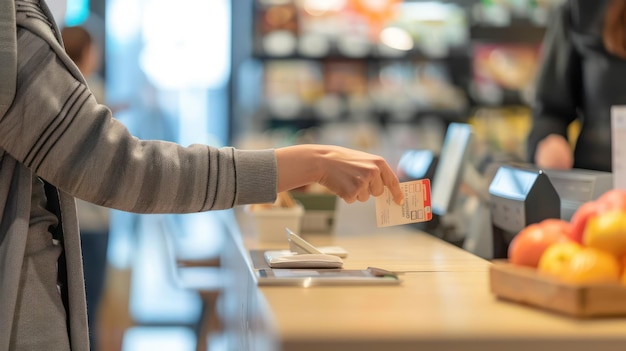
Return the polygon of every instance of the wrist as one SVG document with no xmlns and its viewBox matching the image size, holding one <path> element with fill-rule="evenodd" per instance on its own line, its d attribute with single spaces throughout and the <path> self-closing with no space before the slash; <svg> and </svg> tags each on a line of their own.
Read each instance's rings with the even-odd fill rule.
<svg viewBox="0 0 626 351">
<path fill-rule="evenodd" d="M 284 191 L 299 187 L 313 183 L 319 182 L 323 174 L 324 161 L 326 152 L 322 146 L 310 144 L 312 145 L 297 145 L 280 148 L 275 151 L 276 155 L 278 175 L 278 191 Z"/>
</svg>

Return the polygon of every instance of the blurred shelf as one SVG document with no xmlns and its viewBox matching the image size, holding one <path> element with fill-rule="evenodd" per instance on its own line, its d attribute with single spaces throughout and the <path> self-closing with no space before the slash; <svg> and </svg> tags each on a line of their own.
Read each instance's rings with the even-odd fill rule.
<svg viewBox="0 0 626 351">
<path fill-rule="evenodd" d="M 253 26 L 246 28 L 246 59 L 252 59 L 260 70 L 277 70 L 287 61 L 302 61 L 294 64 L 285 63 L 285 71 L 274 78 L 278 80 L 289 80 L 301 63 L 306 74 L 311 74 L 310 70 L 323 77 L 321 85 L 326 84 L 326 79 L 338 70 L 334 65 L 338 63 L 352 75 L 362 74 L 367 81 L 389 67 L 398 66 L 402 69 L 384 71 L 406 78 L 415 73 L 409 67 L 431 63 L 441 67 L 450 83 L 463 94 L 468 106 L 461 111 L 432 108 L 416 108 L 412 111 L 395 111 L 374 109 L 366 112 L 355 112 L 342 107 L 340 111 L 332 111 L 332 117 L 324 116 L 317 105 L 299 106 L 297 113 L 289 109 L 267 109 L 267 102 L 259 96 L 260 104 L 253 115 L 265 128 L 298 130 L 323 126 L 338 122 L 358 122 L 366 120 L 379 123 L 382 127 L 402 123 L 411 124 L 428 117 L 435 117 L 446 123 L 467 121 L 471 110 L 481 108 L 523 106 L 528 106 L 521 92 L 502 88 L 491 100 L 487 94 L 482 101 L 478 96 L 472 96 L 472 84 L 475 79 L 475 53 L 481 44 L 508 45 L 541 45 L 547 28 L 538 24 L 521 12 L 502 14 L 507 15 L 501 22 L 511 21 L 501 26 L 478 20 L 493 20 L 494 11 L 480 16 L 478 7 L 482 0 L 405 0 L 405 2 L 437 2 L 457 5 L 466 14 L 461 28 L 457 28 L 455 35 L 439 41 L 424 35 L 412 36 L 414 48 L 409 51 L 394 50 L 359 37 L 348 38 L 326 27 L 322 35 L 302 35 L 304 26 L 301 19 L 293 15 L 296 2 L 290 1 L 263 4 L 256 0 L 249 0 Z M 273 14 L 283 21 L 261 23 L 260 18 L 273 6 L 288 7 Z M 393 110 L 394 105 L 380 104 Z M 339 94 L 334 90 L 330 89 L 331 94 Z M 340 77 L 340 81 L 346 81 L 345 77 Z"/>
<path fill-rule="evenodd" d="M 478 43 L 509 44 L 541 44 L 547 29 L 542 26 L 535 25 L 527 21 L 515 21 L 510 26 L 499 26 L 476 24 L 469 27 L 470 37 L 466 45 L 450 47 L 442 50 L 441 54 L 430 54 L 419 49 L 414 49 L 410 51 L 385 53 L 379 48 L 373 45 L 367 50 L 367 54 L 359 55 L 349 55 L 343 53 L 335 47 L 329 49 L 327 54 L 316 56 L 300 54 L 296 52 L 282 55 L 273 55 L 268 53 L 262 47 L 261 40 L 256 38 L 252 52 L 252 57 L 259 60 L 308 60 L 313 61 L 336 60 L 371 61 L 417 60 L 442 61 L 453 59 L 471 59 L 471 45 Z"/>
<path fill-rule="evenodd" d="M 478 3 L 482 0 L 404 0 L 404 2 L 409 2 L 407 3 L 416 2 L 430 2 L 449 3 L 463 5 L 472 5 Z"/>
<path fill-rule="evenodd" d="M 406 60 L 416 60 L 443 61 L 451 59 L 470 59 L 470 45 L 465 46 L 449 48 L 447 53 L 442 55 L 430 55 L 420 50 L 413 50 L 402 53 L 389 55 L 381 53 L 375 48 L 371 49 L 369 54 L 360 56 L 352 56 L 343 54 L 337 50 L 331 50 L 329 53 L 322 56 L 309 56 L 296 53 L 285 55 L 272 55 L 267 53 L 257 45 L 253 51 L 252 57 L 256 59 L 265 61 L 270 60 L 303 60 L 316 61 L 335 60 L 358 61 L 383 61 Z"/>
<path fill-rule="evenodd" d="M 417 122 L 424 118 L 432 117 L 436 117 L 447 123 L 467 121 L 470 115 L 469 110 L 453 110 L 426 108 L 423 108 L 414 110 L 407 118 L 397 119 L 392 117 L 393 114 L 389 111 L 384 111 L 380 110 L 371 112 L 369 117 L 365 119 L 350 116 L 349 114 L 345 114 L 336 119 L 326 119 L 312 113 L 301 113 L 298 117 L 286 118 L 279 118 L 272 115 L 267 115 L 265 119 L 265 127 L 272 129 L 293 129 L 295 130 L 306 129 L 339 122 L 349 122 L 370 121 L 379 123 L 381 125 L 404 123 L 412 123 Z"/>
<path fill-rule="evenodd" d="M 478 96 L 470 95 L 472 99 L 471 105 L 476 108 L 483 107 L 501 107 L 530 106 L 529 97 L 525 97 L 523 91 L 504 88 L 500 88 L 500 94 L 499 98 L 494 100 L 490 101 L 492 99 L 483 99 Z"/>
<path fill-rule="evenodd" d="M 512 23 L 506 26 L 499 26 L 476 24 L 470 26 L 470 37 L 473 42 L 485 42 L 503 44 L 540 44 L 542 41 L 546 31 L 546 27 L 542 26 L 536 25 L 526 20 L 514 20 Z"/>
</svg>

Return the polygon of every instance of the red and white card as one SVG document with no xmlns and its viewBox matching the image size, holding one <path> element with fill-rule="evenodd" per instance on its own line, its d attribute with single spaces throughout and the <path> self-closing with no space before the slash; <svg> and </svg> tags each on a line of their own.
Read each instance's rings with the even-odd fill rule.
<svg viewBox="0 0 626 351">
<path fill-rule="evenodd" d="M 384 193 L 376 198 L 376 218 L 378 227 L 383 227 L 413 223 L 428 221 L 432 219 L 431 201 L 431 192 L 430 181 L 426 179 L 417 180 L 399 183 L 404 193 L 404 202 L 402 206 L 395 203 L 389 190 L 386 187 Z"/>
</svg>

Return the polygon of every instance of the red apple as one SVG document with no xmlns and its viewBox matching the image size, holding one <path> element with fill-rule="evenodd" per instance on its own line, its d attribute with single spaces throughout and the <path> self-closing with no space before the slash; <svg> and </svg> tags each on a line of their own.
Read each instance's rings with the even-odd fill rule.
<svg viewBox="0 0 626 351">
<path fill-rule="evenodd" d="M 615 210 L 621 210 L 626 211 L 626 190 L 620 189 L 613 189 L 606 192 L 602 195 L 596 200 L 598 204 L 598 212 L 601 213 L 610 211 Z"/>
<path fill-rule="evenodd" d="M 571 226 L 569 222 L 558 219 L 547 219 L 538 223 L 529 225 L 516 235 L 509 246 L 508 255 L 509 262 L 513 264 L 533 267 L 537 267 L 540 259 L 544 251 L 551 245 L 558 242 L 563 242 L 570 241 L 569 234 L 570 236 Z"/>
<path fill-rule="evenodd" d="M 626 190 L 618 189 L 613 189 L 606 192 L 596 200 L 587 202 L 577 209 L 570 221 L 572 225 L 572 230 L 570 234 L 571 239 L 579 243 L 583 243 L 583 236 L 588 220 L 600 214 L 616 210 L 626 211 Z"/>
<path fill-rule="evenodd" d="M 590 217 L 594 217 L 598 212 L 598 205 L 596 201 L 591 201 L 585 203 L 576 210 L 572 217 L 570 221 L 571 225 L 570 238 L 574 241 L 582 244 L 583 240 L 583 235 L 587 222 Z"/>
</svg>

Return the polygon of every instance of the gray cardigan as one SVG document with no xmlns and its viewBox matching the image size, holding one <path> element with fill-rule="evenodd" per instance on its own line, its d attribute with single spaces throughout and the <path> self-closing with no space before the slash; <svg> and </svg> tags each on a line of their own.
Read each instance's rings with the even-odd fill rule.
<svg viewBox="0 0 626 351">
<path fill-rule="evenodd" d="M 38 6 L 35 1 L 0 0 L 0 351 L 8 351 L 9 342 L 28 227 L 31 202 L 31 178 L 38 176 L 54 187 L 58 195 L 59 208 L 58 215 L 62 228 L 68 275 L 70 336 L 72 351 L 88 351 L 88 338 L 78 225 L 74 199 L 79 198 L 102 206 L 139 213 L 185 213 L 228 208 L 241 204 L 274 201 L 276 194 L 276 162 L 273 150 L 245 151 L 232 148 L 215 148 L 204 145 L 182 146 L 164 141 L 143 141 L 133 137 L 121 123 L 114 119 L 107 108 L 98 104 L 88 89 L 81 74 L 64 52 L 56 26 L 47 7 L 43 2 Z"/>
</svg>

